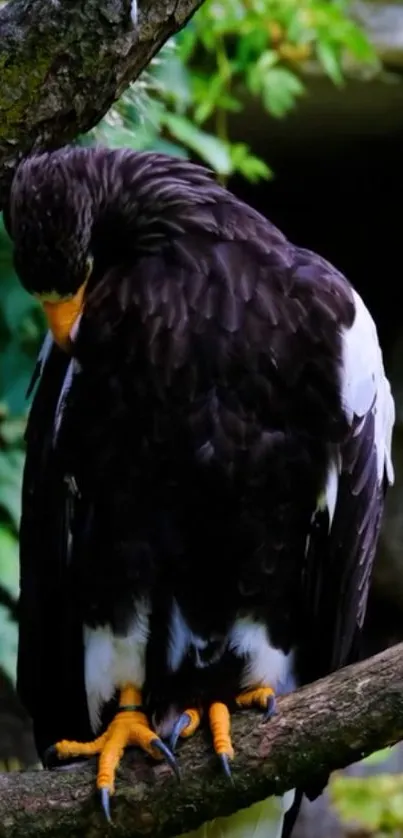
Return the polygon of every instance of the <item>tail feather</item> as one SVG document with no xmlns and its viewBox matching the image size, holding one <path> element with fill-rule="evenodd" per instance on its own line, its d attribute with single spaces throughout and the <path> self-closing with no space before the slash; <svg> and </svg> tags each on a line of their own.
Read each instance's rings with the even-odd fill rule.
<svg viewBox="0 0 403 838">
<path fill-rule="evenodd" d="M 217 818 L 204 824 L 196 830 L 186 834 L 181 838 L 281 838 L 285 816 L 287 812 L 293 805 L 296 790 L 290 790 L 280 797 L 270 797 L 263 801 L 255 803 L 249 808 L 240 810 L 230 816 Z"/>
</svg>

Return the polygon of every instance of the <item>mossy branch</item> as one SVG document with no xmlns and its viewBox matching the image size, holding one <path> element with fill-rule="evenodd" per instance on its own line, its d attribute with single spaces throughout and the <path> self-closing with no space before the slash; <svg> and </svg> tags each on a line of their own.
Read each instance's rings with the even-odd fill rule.
<svg viewBox="0 0 403 838">
<path fill-rule="evenodd" d="M 132 25 L 130 0 L 13 0 L 9 0 L 0 13 L 0 207 L 18 158 L 32 149 L 57 147 L 95 126 L 111 105 L 137 76 L 170 36 L 184 26 L 204 0 L 138 0 L 139 14 L 137 26 Z"/>
<path fill-rule="evenodd" d="M 183 743 L 178 756 L 181 770 L 181 783 L 177 782 L 166 765 L 152 763 L 140 754 L 126 755 L 119 773 L 112 811 L 114 829 L 107 827 L 96 795 L 94 763 L 69 770 L 42 771 L 0 776 L 0 838 L 58 838 L 69 835 L 79 838 L 112 835 L 116 838 L 138 838 L 149 835 L 153 838 L 169 838 L 188 831 L 217 816 L 226 816 L 270 795 L 320 780 L 327 772 L 344 767 L 376 750 L 403 739 L 403 643 L 364 662 L 350 667 L 279 700 L 279 715 L 265 725 L 252 712 L 242 712 L 233 716 L 233 739 L 236 756 L 233 766 L 233 786 L 221 775 L 208 742 L 201 733 Z"/>
</svg>

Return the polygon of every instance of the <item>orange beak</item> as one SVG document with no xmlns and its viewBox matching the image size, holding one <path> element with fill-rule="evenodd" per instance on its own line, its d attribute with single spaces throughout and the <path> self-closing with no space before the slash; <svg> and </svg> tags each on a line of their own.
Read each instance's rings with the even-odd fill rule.
<svg viewBox="0 0 403 838">
<path fill-rule="evenodd" d="M 75 322 L 82 310 L 86 283 L 83 283 L 75 295 L 67 299 L 54 302 L 42 300 L 42 304 L 49 327 L 57 344 L 65 351 L 68 351 L 70 346 L 70 333 Z"/>
</svg>

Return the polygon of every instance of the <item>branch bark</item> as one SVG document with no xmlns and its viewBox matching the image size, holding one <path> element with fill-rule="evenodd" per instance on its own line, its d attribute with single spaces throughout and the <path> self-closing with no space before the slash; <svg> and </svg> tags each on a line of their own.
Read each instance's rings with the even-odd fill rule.
<svg viewBox="0 0 403 838">
<path fill-rule="evenodd" d="M 130 14 L 131 0 L 16 0 L 10 0 L 0 12 L 0 207 L 3 201 L 18 159 L 31 150 L 60 146 L 93 127 L 128 85 L 142 70 L 170 36 L 184 25 L 204 0 L 138 0 L 139 18 L 136 28 L 132 24 Z"/>
<path fill-rule="evenodd" d="M 255 713 L 243 712 L 233 716 L 233 739 L 236 756 L 233 766 L 233 786 L 221 776 L 207 740 L 200 734 L 182 744 L 179 755 L 182 782 L 177 782 L 165 765 L 153 763 L 141 755 L 126 755 L 120 769 L 112 810 L 114 838 L 169 838 L 190 830 L 215 817 L 228 815 L 267 797 L 321 778 L 322 774 L 344 767 L 376 750 L 403 739 L 403 643 L 362 663 L 349 667 L 279 700 L 279 715 L 266 724 L 259 722 Z M 0 776 L 0 838 L 60 838 L 69 834 L 79 838 L 95 838 L 108 833 L 96 794 L 93 762 L 68 770 L 42 771 Z"/>
</svg>

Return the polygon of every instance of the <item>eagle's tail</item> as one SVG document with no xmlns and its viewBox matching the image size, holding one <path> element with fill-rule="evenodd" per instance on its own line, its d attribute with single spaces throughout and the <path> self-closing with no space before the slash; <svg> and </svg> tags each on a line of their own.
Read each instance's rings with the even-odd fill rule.
<svg viewBox="0 0 403 838">
<path fill-rule="evenodd" d="M 290 790 L 280 797 L 271 797 L 261 802 L 256 803 L 247 809 L 243 809 L 227 817 L 217 818 L 204 824 L 198 829 L 181 837 L 184 838 L 281 838 L 286 814 L 292 807 L 295 796 L 295 790 Z"/>
</svg>

